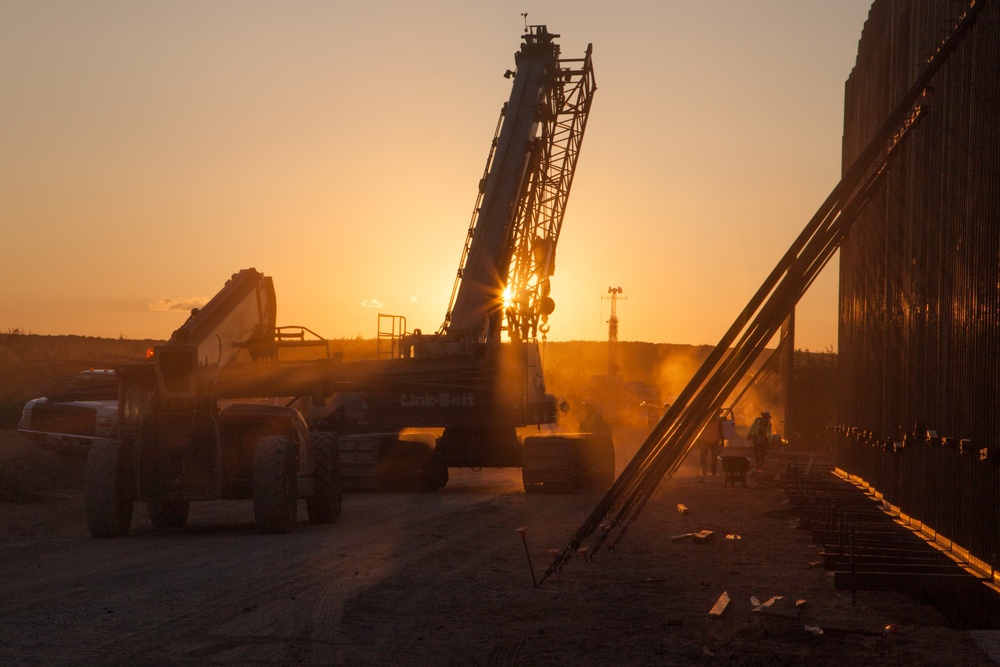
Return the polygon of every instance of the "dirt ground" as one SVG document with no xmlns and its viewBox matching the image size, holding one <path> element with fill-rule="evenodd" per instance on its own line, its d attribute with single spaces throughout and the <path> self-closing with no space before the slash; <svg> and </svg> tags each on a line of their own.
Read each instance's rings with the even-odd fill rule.
<svg viewBox="0 0 1000 667">
<path fill-rule="evenodd" d="M 291 535 L 256 535 L 249 501 L 193 504 L 190 522 L 184 529 L 155 531 L 138 505 L 130 537 L 94 540 L 87 533 L 82 505 L 82 464 L 41 451 L 13 432 L 1 432 L 0 443 L 0 664 L 110 664 L 492 665 L 935 665 L 995 665 L 966 632 L 950 628 L 936 609 L 904 595 L 859 592 L 853 605 L 851 594 L 834 590 L 832 577 L 815 564 L 819 550 L 801 530 L 780 489 L 760 478 L 746 487 L 725 488 L 721 477 L 702 477 L 694 456 L 661 488 L 615 553 L 601 552 L 588 563 L 578 558 L 536 590 L 518 528 L 525 525 L 534 569 L 544 569 L 551 548 L 563 548 L 601 496 L 597 492 L 563 496 L 525 495 L 517 470 L 452 470 L 452 482 L 438 494 L 353 494 L 345 497 L 343 519 L 335 526 L 312 526 L 303 519 Z M 779 596 L 804 601 L 797 619 L 753 612 L 750 600 Z M 617 433 L 621 462 L 639 445 L 642 433 Z M 706 529 L 715 533 L 709 542 L 672 541 L 670 536 Z M 707 613 L 724 591 L 732 601 L 717 619 Z"/>
</svg>

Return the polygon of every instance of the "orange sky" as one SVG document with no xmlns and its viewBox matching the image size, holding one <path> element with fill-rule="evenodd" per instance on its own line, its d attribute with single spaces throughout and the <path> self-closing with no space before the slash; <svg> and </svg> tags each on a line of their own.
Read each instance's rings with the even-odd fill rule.
<svg viewBox="0 0 1000 667">
<path fill-rule="evenodd" d="M 253 266 L 275 278 L 280 324 L 303 324 L 328 337 L 375 336 L 377 312 L 406 315 L 410 329 L 436 330 L 443 318 L 494 126 L 511 84 L 501 74 L 512 66 L 524 24 L 519 12 L 559 33 L 564 56 L 578 57 L 592 41 L 598 86 L 557 255 L 550 340 L 605 338 L 608 286 L 622 286 L 628 298 L 619 306 L 620 340 L 714 344 L 839 179 L 844 82 L 850 73 L 870 0 L 764 0 L 600 2 L 262 2 L 231 0 L 174 3 L 14 0 L 0 4 L 0 201 L 5 257 L 0 267 L 0 331 L 163 339 L 181 324 L 192 301 L 213 295 L 232 272 Z M 820 350 L 836 346 L 836 266 L 831 266 L 799 307 L 797 347 Z"/>
</svg>

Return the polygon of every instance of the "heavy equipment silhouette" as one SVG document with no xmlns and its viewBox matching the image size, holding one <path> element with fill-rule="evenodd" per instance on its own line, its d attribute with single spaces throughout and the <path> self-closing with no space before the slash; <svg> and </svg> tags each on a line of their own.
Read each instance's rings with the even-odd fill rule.
<svg viewBox="0 0 1000 667">
<path fill-rule="evenodd" d="M 440 487 L 447 483 L 449 467 L 522 466 L 525 490 L 569 491 L 596 484 L 609 485 L 614 476 L 614 454 L 610 436 L 592 434 L 538 434 L 519 441 L 516 428 L 556 422 L 556 399 L 545 391 L 537 337 L 548 332 L 556 248 L 596 84 L 589 45 L 583 58 L 566 59 L 546 26 L 527 26 L 512 75 L 512 89 L 496 129 L 443 325 L 434 334 L 406 330 L 405 320 L 391 315 L 388 356 L 351 363 L 329 357 L 326 343 L 302 327 L 277 327 L 272 279 L 251 268 L 242 271 L 154 352 L 151 362 L 120 369 L 120 438 L 99 443 L 88 461 L 86 492 L 88 521 L 95 536 L 127 533 L 133 500 L 147 501 L 154 526 L 183 525 L 190 500 L 253 497 L 256 525 L 263 532 L 286 532 L 294 525 L 297 496 L 307 498 L 310 521 L 336 521 L 342 488 Z M 440 437 L 400 436 L 402 429 L 438 429 Z M 288 359 L 289 349 L 319 351 L 313 358 Z"/>
</svg>

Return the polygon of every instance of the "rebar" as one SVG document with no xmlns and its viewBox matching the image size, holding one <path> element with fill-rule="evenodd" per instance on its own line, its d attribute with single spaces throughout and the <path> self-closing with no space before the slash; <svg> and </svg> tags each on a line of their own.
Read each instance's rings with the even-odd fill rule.
<svg viewBox="0 0 1000 667">
<path fill-rule="evenodd" d="M 606 542 L 611 549 L 620 542 L 662 480 L 676 471 L 699 435 L 748 372 L 808 288 L 835 253 L 854 220 L 879 189 L 889 163 L 925 113 L 926 92 L 936 73 L 968 32 L 984 3 L 980 0 L 970 4 L 950 35 L 923 69 L 842 178 L 681 393 L 571 540 L 571 544 L 558 553 L 539 583 L 560 570 L 595 532 L 600 531 L 588 551 L 592 558 Z M 617 529 L 617 537 L 609 542 L 609 535 Z"/>
</svg>

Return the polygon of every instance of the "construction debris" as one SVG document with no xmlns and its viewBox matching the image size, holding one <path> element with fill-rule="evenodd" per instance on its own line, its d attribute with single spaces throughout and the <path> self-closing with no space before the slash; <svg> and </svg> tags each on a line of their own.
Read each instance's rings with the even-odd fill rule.
<svg viewBox="0 0 1000 667">
<path fill-rule="evenodd" d="M 727 592 L 724 591 L 718 599 L 710 611 L 708 616 L 717 617 L 721 616 L 728 606 L 730 599 Z"/>
<path fill-rule="evenodd" d="M 803 295 L 836 252 L 863 206 L 877 193 L 891 158 L 917 124 L 923 109 L 921 103 L 930 82 L 967 31 L 983 3 L 974 5 L 940 46 L 865 147 L 859 151 L 853 164 L 843 172 L 843 177 L 689 381 L 604 496 L 546 572 L 544 578 L 560 570 L 599 526 L 608 526 L 593 538 L 592 557 L 602 544 L 621 541 L 663 479 L 675 473 L 701 433 L 752 368 Z"/>
<path fill-rule="evenodd" d="M 752 611 L 772 615 L 793 618 L 798 618 L 802 604 L 804 604 L 804 599 L 794 602 L 789 598 L 782 596 L 773 596 L 764 603 L 760 603 L 759 599 L 755 597 L 751 597 Z"/>
</svg>

